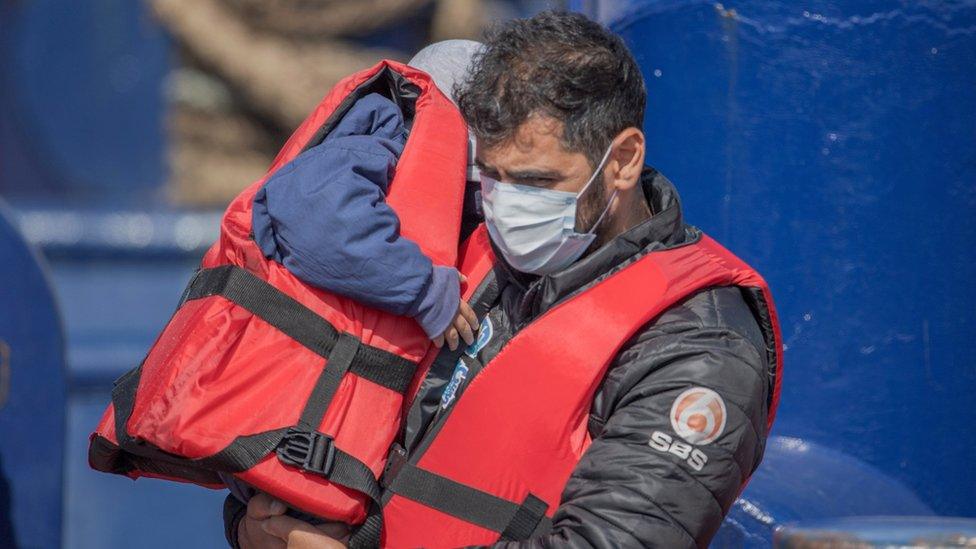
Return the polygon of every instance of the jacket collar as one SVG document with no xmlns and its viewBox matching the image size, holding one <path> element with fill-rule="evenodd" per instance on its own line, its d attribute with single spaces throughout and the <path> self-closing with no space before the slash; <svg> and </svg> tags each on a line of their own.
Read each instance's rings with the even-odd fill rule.
<svg viewBox="0 0 976 549">
<path fill-rule="evenodd" d="M 563 299 L 587 287 L 631 258 L 651 251 L 673 247 L 698 238 L 698 229 L 684 225 L 679 196 L 673 184 L 654 168 L 645 167 L 640 182 L 652 213 L 651 217 L 634 227 L 622 233 L 561 271 L 543 276 L 531 275 L 517 271 L 505 262 L 500 253 L 496 252 L 500 264 L 499 276 L 511 285 L 503 294 L 503 304 L 511 317 L 520 326 L 528 322 Z"/>
</svg>

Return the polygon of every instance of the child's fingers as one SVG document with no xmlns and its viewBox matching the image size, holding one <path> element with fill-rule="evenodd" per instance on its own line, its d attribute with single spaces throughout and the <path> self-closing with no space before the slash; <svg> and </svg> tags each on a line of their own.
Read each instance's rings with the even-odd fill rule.
<svg viewBox="0 0 976 549">
<path fill-rule="evenodd" d="M 477 318 L 477 316 L 473 309 L 467 302 L 461 301 L 459 308 L 459 313 L 468 323 L 472 330 L 477 330 L 480 324 Z"/>
<path fill-rule="evenodd" d="M 454 324 L 460 335 L 467 345 L 471 345 L 474 341 L 474 336 L 472 328 L 467 321 L 462 315 L 458 315 L 455 320 Z"/>
<path fill-rule="evenodd" d="M 447 342 L 450 350 L 452 351 L 456 350 L 459 344 L 459 334 L 456 328 L 452 326 L 447 332 Z"/>
<path fill-rule="evenodd" d="M 467 281 L 467 277 L 461 273 L 459 271 L 458 273 L 460 282 L 462 283 L 466 283 Z"/>
<path fill-rule="evenodd" d="M 441 348 L 443 345 L 445 340 L 444 335 L 439 335 L 432 339 L 432 341 L 435 345 L 437 348 Z"/>
</svg>

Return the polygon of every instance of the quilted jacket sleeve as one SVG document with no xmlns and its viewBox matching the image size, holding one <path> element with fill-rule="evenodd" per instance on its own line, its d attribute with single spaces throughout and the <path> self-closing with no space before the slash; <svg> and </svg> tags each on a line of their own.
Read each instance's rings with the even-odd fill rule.
<svg viewBox="0 0 976 549">
<path fill-rule="evenodd" d="M 706 291 L 667 311 L 632 340 L 616 360 L 594 402 L 590 428 L 593 441 L 567 483 L 549 535 L 520 542 L 500 542 L 493 547 L 509 549 L 536 547 L 706 547 L 741 489 L 761 459 L 765 444 L 769 376 L 761 332 L 738 288 L 725 288 Z M 676 400 L 680 400 L 675 421 L 671 419 Z"/>
</svg>

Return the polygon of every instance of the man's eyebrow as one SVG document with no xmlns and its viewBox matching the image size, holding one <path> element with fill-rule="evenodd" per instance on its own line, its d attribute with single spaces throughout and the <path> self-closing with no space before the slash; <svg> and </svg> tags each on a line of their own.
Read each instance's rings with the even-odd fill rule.
<svg viewBox="0 0 976 549">
<path fill-rule="evenodd" d="M 507 174 L 511 179 L 520 181 L 535 180 L 562 180 L 565 176 L 560 172 L 555 170 L 537 169 L 530 169 L 508 171 Z M 488 165 L 476 157 L 475 163 L 479 170 L 487 172 L 492 172 L 496 171 L 494 167 Z"/>
<path fill-rule="evenodd" d="M 524 170 L 520 170 L 510 171 L 507 173 L 509 177 L 515 180 L 559 180 L 564 178 L 563 174 L 561 172 L 553 170 L 537 169 L 528 169 Z"/>
</svg>

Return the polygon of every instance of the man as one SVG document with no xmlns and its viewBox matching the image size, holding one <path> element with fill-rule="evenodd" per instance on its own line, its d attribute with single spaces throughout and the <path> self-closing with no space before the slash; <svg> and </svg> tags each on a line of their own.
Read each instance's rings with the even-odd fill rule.
<svg viewBox="0 0 976 549">
<path fill-rule="evenodd" d="M 530 330 L 551 312 L 658 252 L 696 246 L 702 239 L 700 231 L 684 223 L 676 190 L 664 176 L 644 165 L 645 139 L 641 129 L 645 100 L 645 86 L 634 59 L 618 37 L 578 14 L 544 13 L 530 19 L 508 22 L 489 36 L 456 100 L 476 138 L 487 229 L 498 260 L 495 270 L 500 290 L 486 313 L 493 331 L 469 363 L 472 372 L 491 361 L 516 335 Z M 743 485 L 761 461 L 771 414 L 778 358 L 775 319 L 767 294 L 728 284 L 691 293 L 625 338 L 592 400 L 586 431 L 592 440 L 565 483 L 550 526 L 521 541 L 498 541 L 497 547 L 706 547 Z M 241 547 L 339 547 L 346 533 L 338 524 L 316 527 L 282 514 L 285 506 L 263 495 L 253 499 L 236 527 Z M 402 442 L 409 457 L 452 406 L 472 391 L 470 381 L 434 364 L 410 412 Z M 513 467 L 510 459 L 497 467 Z M 525 368 L 554 366 L 523 364 Z"/>
</svg>

